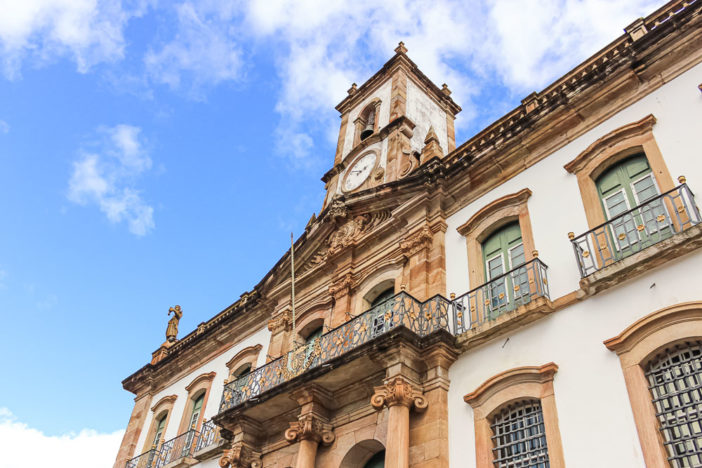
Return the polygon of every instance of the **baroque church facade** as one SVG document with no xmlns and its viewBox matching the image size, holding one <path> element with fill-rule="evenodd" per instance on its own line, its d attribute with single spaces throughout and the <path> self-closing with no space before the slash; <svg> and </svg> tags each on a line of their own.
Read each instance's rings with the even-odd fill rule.
<svg viewBox="0 0 702 468">
<path fill-rule="evenodd" d="M 322 177 L 327 192 L 320 215 L 312 218 L 294 245 L 250 292 L 179 340 L 176 335 L 180 307 L 173 308 L 167 339 L 148 363 L 122 382 L 136 399 L 114 468 L 287 468 L 702 467 L 702 219 L 694 194 L 702 191 L 702 2 L 672 1 L 645 18 L 638 19 L 608 46 L 457 147 L 453 120 L 460 110 L 447 86 L 434 85 L 410 59 L 402 42 L 382 69 L 360 86 L 353 85 L 337 108 L 342 120 L 333 167 Z"/>
</svg>

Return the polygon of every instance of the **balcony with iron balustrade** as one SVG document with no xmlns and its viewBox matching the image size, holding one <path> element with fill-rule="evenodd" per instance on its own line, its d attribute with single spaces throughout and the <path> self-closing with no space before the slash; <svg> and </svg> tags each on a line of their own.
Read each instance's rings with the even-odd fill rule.
<svg viewBox="0 0 702 468">
<path fill-rule="evenodd" d="M 581 276 L 580 285 L 585 294 L 594 294 L 645 272 L 669 260 L 690 252 L 702 246 L 702 220 L 692 192 L 686 183 L 685 178 L 681 176 L 679 180 L 681 185 L 646 201 L 592 229 L 576 237 L 571 231 L 569 235 Z"/>
<path fill-rule="evenodd" d="M 516 267 L 509 271 L 458 297 L 452 297 L 452 308 L 454 327 L 459 345 L 465 349 L 482 343 L 497 335 L 524 325 L 552 312 L 554 308 L 550 300 L 546 265 L 538 257 L 538 252 L 534 251 L 532 260 Z"/>
<path fill-rule="evenodd" d="M 226 427 L 226 421 L 236 415 L 242 414 L 258 421 L 271 420 L 278 415 L 295 409 L 295 404 L 289 396 L 290 392 L 305 383 L 312 382 L 332 392 L 341 391 L 375 376 L 382 382 L 383 368 L 370 357 L 373 351 L 390 348 L 393 342 L 404 339 L 418 347 L 422 347 L 423 340 L 432 339 L 438 334 L 443 339 L 454 341 L 449 329 L 449 315 L 450 301 L 439 294 L 423 302 L 403 291 L 330 331 L 239 378 L 225 385 L 220 404 L 220 412 L 214 419 L 218 425 Z M 344 405 L 343 396 L 335 399 L 334 404 Z"/>
<path fill-rule="evenodd" d="M 220 436 L 219 429 L 212 421 L 205 421 L 200 431 L 192 429 L 170 440 L 163 442 L 144 453 L 127 461 L 124 468 L 183 468 L 213 457 L 223 450 L 223 441 Z"/>
</svg>

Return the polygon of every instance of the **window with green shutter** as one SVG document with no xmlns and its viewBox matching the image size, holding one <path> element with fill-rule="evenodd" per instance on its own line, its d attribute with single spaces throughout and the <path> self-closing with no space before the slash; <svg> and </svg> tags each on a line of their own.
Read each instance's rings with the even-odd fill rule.
<svg viewBox="0 0 702 468">
<path fill-rule="evenodd" d="M 525 263 L 525 255 L 520 226 L 518 222 L 513 222 L 503 227 L 492 234 L 482 243 L 482 248 L 485 276 L 487 283 L 487 293 L 490 311 L 489 318 L 494 318 L 503 311 L 510 310 L 521 300 L 528 296 L 528 280 L 526 269 L 516 269 Z M 510 270 L 516 270 L 509 274 Z"/>
<path fill-rule="evenodd" d="M 665 207 L 660 199 L 653 200 L 660 194 L 649 164 L 644 154 L 640 153 L 618 163 L 601 174 L 596 181 L 598 192 L 606 218 L 609 222 L 609 233 L 612 244 L 620 254 L 632 253 L 641 249 L 640 242 L 646 242 L 651 235 L 661 236 L 669 235 L 669 230 L 667 223 L 662 224 L 656 219 L 666 215 Z M 638 207 L 633 213 L 628 211 Z"/>
<path fill-rule="evenodd" d="M 165 428 L 166 421 L 167 417 L 167 412 L 158 419 L 153 439 L 152 446 L 157 447 L 163 435 Z"/>
<path fill-rule="evenodd" d="M 196 428 L 202 409 L 205 393 L 204 395 L 204 391 L 194 402 L 193 409 L 191 415 L 189 429 Z"/>
</svg>

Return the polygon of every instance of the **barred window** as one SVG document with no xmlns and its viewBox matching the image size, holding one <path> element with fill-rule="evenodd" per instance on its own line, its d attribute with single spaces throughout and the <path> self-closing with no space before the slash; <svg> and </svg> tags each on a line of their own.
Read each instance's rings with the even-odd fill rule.
<svg viewBox="0 0 702 468">
<path fill-rule="evenodd" d="M 654 357 L 647 367 L 646 371 L 653 402 L 671 467 L 702 467 L 702 341 L 696 341 L 681 344 L 667 349 Z"/>
<path fill-rule="evenodd" d="M 493 463 L 496 468 L 549 468 L 549 460 L 541 405 L 538 400 L 527 400 L 508 405 L 494 417 L 491 427 L 493 432 Z"/>
</svg>

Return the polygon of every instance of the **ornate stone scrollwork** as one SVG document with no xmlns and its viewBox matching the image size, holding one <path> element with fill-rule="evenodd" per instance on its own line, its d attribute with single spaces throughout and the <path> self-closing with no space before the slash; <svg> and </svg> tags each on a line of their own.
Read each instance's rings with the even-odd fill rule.
<svg viewBox="0 0 702 468">
<path fill-rule="evenodd" d="M 430 248 L 432 242 L 433 236 L 431 228 L 428 226 L 424 226 L 421 230 L 411 235 L 400 242 L 400 247 L 404 254 L 409 257 L 424 249 Z"/>
<path fill-rule="evenodd" d="M 256 453 L 248 446 L 241 442 L 237 442 L 232 444 L 231 448 L 224 451 L 218 463 L 221 468 L 262 468 L 262 463 L 260 454 Z"/>
<path fill-rule="evenodd" d="M 355 285 L 355 283 L 351 274 L 347 272 L 347 274 L 333 282 L 329 287 L 329 294 L 336 299 L 340 299 L 339 298 L 349 294 Z"/>
<path fill-rule="evenodd" d="M 322 419 L 314 415 L 308 414 L 300 417 L 297 422 L 290 423 L 290 427 L 285 432 L 285 437 L 288 442 L 294 442 L 300 440 L 310 440 L 327 445 L 333 443 L 335 436 L 330 425 L 325 423 Z"/>
<path fill-rule="evenodd" d="M 273 334 L 277 333 L 281 331 L 290 331 L 292 324 L 292 320 L 291 315 L 289 311 L 286 311 L 273 318 L 268 321 L 268 328 Z"/>
<path fill-rule="evenodd" d="M 424 397 L 422 391 L 418 389 L 403 377 L 395 377 L 383 386 L 375 387 L 373 396 L 371 398 L 371 405 L 377 410 L 381 410 L 384 406 L 391 407 L 397 405 L 401 405 L 411 409 L 413 407 L 418 411 L 424 411 L 428 406 L 428 402 Z"/>
</svg>

